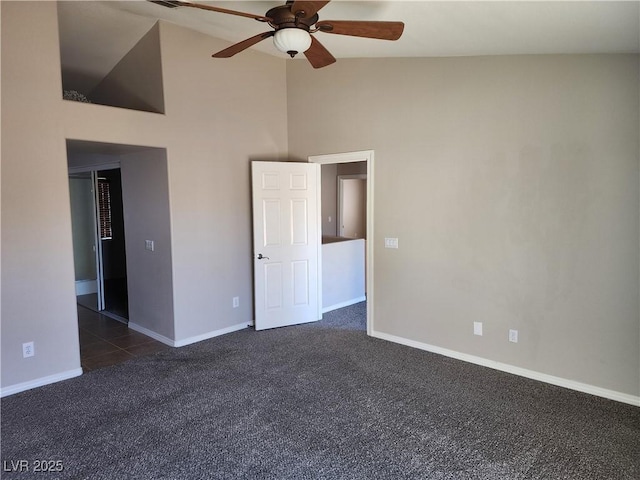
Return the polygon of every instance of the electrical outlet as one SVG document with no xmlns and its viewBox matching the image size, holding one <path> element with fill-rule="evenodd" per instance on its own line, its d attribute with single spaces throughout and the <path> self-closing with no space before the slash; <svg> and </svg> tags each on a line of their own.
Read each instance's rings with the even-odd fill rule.
<svg viewBox="0 0 640 480">
<path fill-rule="evenodd" d="M 154 241 L 152 240 L 145 240 L 145 249 L 153 252 L 155 247 L 154 245 Z"/>
<path fill-rule="evenodd" d="M 22 344 L 23 352 L 23 358 L 31 357 L 35 355 L 34 342 L 28 342 Z"/>
<path fill-rule="evenodd" d="M 482 322 L 473 322 L 473 331 L 474 335 L 482 336 L 483 334 L 482 326 Z"/>
<path fill-rule="evenodd" d="M 232 304 L 234 309 L 239 307 L 239 297 L 233 297 Z"/>
<path fill-rule="evenodd" d="M 518 343 L 518 330 L 509 329 L 509 341 L 514 343 Z"/>
</svg>

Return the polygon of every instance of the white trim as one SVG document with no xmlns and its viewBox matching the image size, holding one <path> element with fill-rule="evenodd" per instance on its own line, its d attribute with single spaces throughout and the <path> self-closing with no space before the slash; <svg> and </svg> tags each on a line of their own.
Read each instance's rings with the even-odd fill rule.
<svg viewBox="0 0 640 480">
<path fill-rule="evenodd" d="M 79 280 L 75 281 L 75 286 L 76 296 L 97 293 L 97 280 Z"/>
<path fill-rule="evenodd" d="M 316 268 L 317 272 L 317 285 L 316 289 L 317 301 L 317 312 L 316 316 L 318 320 L 322 320 L 324 311 L 322 308 L 323 302 L 323 290 L 322 286 L 323 276 L 323 271 L 322 267 L 323 263 L 322 248 L 322 209 L 321 194 L 322 190 L 321 179 L 321 165 L 317 163 L 315 172 L 316 182 L 315 189 L 316 187 L 316 215 L 318 220 L 317 237 L 316 241 L 317 243 L 317 264 Z"/>
<path fill-rule="evenodd" d="M 42 386 L 54 383 L 76 377 L 82 375 L 83 371 L 81 367 L 76 369 L 70 370 L 56 374 L 43 377 L 26 382 L 6 387 L 0 389 L 0 397 L 3 397 L 11 395 Z"/>
<path fill-rule="evenodd" d="M 441 355 L 501 371 L 573 390 L 609 399 L 636 406 L 640 406 L 640 397 L 579 382 L 507 364 L 483 358 L 412 340 L 381 332 L 373 331 L 370 336 L 381 339 Z"/>
<path fill-rule="evenodd" d="M 118 160 L 117 162 L 113 162 L 103 163 L 88 165 L 73 167 L 68 167 L 68 172 L 69 174 L 90 172 L 95 171 L 107 170 L 120 169 L 121 164 Z"/>
<path fill-rule="evenodd" d="M 148 336 L 160 342 L 173 347 L 181 347 L 226 334 L 248 328 L 248 323 L 243 323 L 234 325 L 221 329 L 190 337 L 180 340 L 173 340 L 146 328 L 132 322 L 129 322 L 128 327 L 138 332 Z"/>
<path fill-rule="evenodd" d="M 155 332 L 146 328 L 135 323 L 130 321 L 128 324 L 128 327 L 133 330 L 143 334 L 154 339 L 171 347 L 175 347 L 175 341 L 169 338 Z"/>
<path fill-rule="evenodd" d="M 124 317 L 120 316 L 105 309 L 98 312 L 98 313 L 106 316 L 126 325 L 128 325 L 128 319 Z"/>
<path fill-rule="evenodd" d="M 373 157 L 374 150 L 362 150 L 364 151 L 359 151 L 340 153 L 309 156 L 307 160 L 311 163 L 327 164 L 348 163 L 367 161 Z"/>
<path fill-rule="evenodd" d="M 352 305 L 362 302 L 366 300 L 366 296 L 356 298 L 352 299 L 329 306 L 322 309 L 323 314 L 334 310 Z"/>
<path fill-rule="evenodd" d="M 372 336 L 374 331 L 374 231 L 374 150 L 365 150 L 360 151 L 332 154 L 308 156 L 308 161 L 312 163 L 325 164 L 347 163 L 367 161 L 367 231 L 366 254 L 366 283 L 367 309 L 367 334 Z M 322 217 L 318 216 L 319 226 L 321 228 Z"/>
<path fill-rule="evenodd" d="M 199 335 L 176 341 L 175 342 L 175 347 L 180 347 L 195 343 L 212 338 L 226 334 L 234 332 L 248 328 L 248 321 L 243 323 L 234 325 L 219 330 L 208 332 L 204 334 Z"/>
</svg>

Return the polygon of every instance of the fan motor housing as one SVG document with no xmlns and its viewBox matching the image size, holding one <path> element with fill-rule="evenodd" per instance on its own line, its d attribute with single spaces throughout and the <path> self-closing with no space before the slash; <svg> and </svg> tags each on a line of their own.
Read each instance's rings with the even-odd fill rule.
<svg viewBox="0 0 640 480">
<path fill-rule="evenodd" d="M 278 30 L 284 28 L 299 28 L 308 31 L 310 31 L 312 25 L 313 25 L 317 22 L 319 18 L 317 14 L 307 18 L 304 18 L 300 16 L 296 16 L 290 9 L 290 5 L 280 5 L 282 6 L 275 7 L 266 12 L 265 16 L 271 19 L 269 23 L 274 29 Z"/>
</svg>

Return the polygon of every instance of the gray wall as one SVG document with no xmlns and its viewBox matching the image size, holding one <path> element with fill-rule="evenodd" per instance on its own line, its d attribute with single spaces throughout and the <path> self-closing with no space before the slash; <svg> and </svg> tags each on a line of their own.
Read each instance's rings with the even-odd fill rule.
<svg viewBox="0 0 640 480">
<path fill-rule="evenodd" d="M 57 39 L 56 6 L 54 2 L 0 2 L 1 16 L 2 126 L 1 133 L 1 214 L 2 222 L 1 255 L 2 259 L 1 284 L 1 380 L 3 388 L 36 381 L 43 378 L 62 378 L 80 374 L 80 366 L 69 192 L 65 140 L 59 115 L 62 90 Z M 35 356 L 22 359 L 22 343 L 34 341 Z"/>
<path fill-rule="evenodd" d="M 301 160 L 319 153 L 375 149 L 375 259 L 375 331 L 400 338 L 635 396 L 640 394 L 639 229 L 639 67 L 637 55 L 560 55 L 434 59 L 342 59 L 331 67 L 315 71 L 303 62 L 289 62 L 287 70 L 290 155 Z M 399 250 L 384 249 L 384 237 L 399 237 Z M 484 322 L 484 337 L 473 336 L 472 321 Z M 520 330 L 519 344 L 507 342 L 509 328 Z M 314 105 L 314 115 L 305 115 L 305 105 Z"/>
<path fill-rule="evenodd" d="M 243 327 L 252 321 L 250 186 L 249 166 L 252 158 L 286 159 L 287 153 L 286 88 L 285 60 L 250 51 L 234 59 L 213 60 L 210 53 L 226 47 L 228 43 L 166 23 L 159 24 L 162 59 L 165 115 L 62 100 L 61 74 L 56 4 L 52 2 L 1 2 L 2 69 L 2 319 L 2 392 L 79 374 L 80 366 L 68 178 L 65 139 L 166 149 L 166 167 L 147 176 L 138 171 L 127 172 L 152 191 L 168 182 L 162 205 L 169 208 L 169 221 L 156 225 L 140 224 L 139 240 L 157 240 L 157 255 L 143 266 L 147 283 L 139 286 L 157 305 L 137 305 L 130 295 L 131 313 L 144 311 L 144 327 L 182 343 L 230 329 Z M 22 342 L 35 341 L 35 357 L 22 359 Z M 172 289 L 165 278 L 153 278 L 154 269 L 171 270 Z M 232 308 L 232 297 L 240 296 L 240 308 Z M 127 189 L 125 175 L 128 167 L 123 164 L 123 189 Z M 136 240 L 133 250 L 146 255 Z M 150 291 L 150 282 L 160 283 L 158 290 Z M 170 252 L 165 246 L 169 230 L 171 239 Z M 54 239 L 43 249 L 43 239 Z"/>
<path fill-rule="evenodd" d="M 326 236 L 336 236 L 338 233 L 337 216 L 337 175 L 367 174 L 367 167 L 366 162 L 350 162 L 339 164 L 325 164 L 321 165 L 321 170 L 322 180 L 321 184 L 322 192 L 322 234 Z M 328 221 L 329 217 L 331 217 L 331 222 Z"/>
<path fill-rule="evenodd" d="M 251 242 L 249 160 L 258 159 L 306 158 L 310 154 L 375 149 L 375 199 L 375 315 L 375 331 L 637 396 L 640 390 L 639 237 L 638 57 L 621 55 L 547 56 L 429 59 L 343 59 L 326 69 L 314 70 L 304 61 L 287 61 L 250 51 L 231 59 L 215 61 L 209 56 L 229 44 L 164 22 L 159 25 L 166 116 L 62 100 L 56 7 L 53 2 L 1 2 L 2 68 L 2 205 L 2 389 L 76 374 L 80 368 L 65 138 L 166 148 L 170 225 L 174 340 L 188 340 L 248 323 L 252 319 Z M 35 341 L 36 357 L 22 359 L 21 342 Z M 384 236 L 399 236 L 399 250 L 384 250 Z M 485 336 L 472 336 L 472 321 L 484 321 Z M 508 328 L 520 329 L 519 344 L 506 341 Z M 158 317 L 158 329 L 170 334 L 170 326 Z M 232 296 L 240 296 L 240 308 L 232 309 Z M 43 250 L 42 238 L 55 239 Z"/>
<path fill-rule="evenodd" d="M 321 167 L 321 182 L 322 222 L 322 236 L 337 236 L 337 164 L 323 164 Z"/>
<path fill-rule="evenodd" d="M 159 24 L 155 24 L 149 31 L 125 56 L 97 86 L 88 96 L 92 102 L 102 104 L 159 113 L 164 113 L 163 79 L 161 61 Z"/>
<path fill-rule="evenodd" d="M 170 339 L 175 339 L 172 268 L 170 212 L 166 150 L 154 149 L 120 156 L 123 194 L 127 276 L 128 290 L 129 321 L 144 328 Z M 145 248 L 145 240 L 154 241 L 154 251 Z"/>
<path fill-rule="evenodd" d="M 367 164 L 366 160 L 361 162 L 349 162 L 345 163 L 337 164 L 337 175 L 342 175 L 367 174 Z"/>
</svg>

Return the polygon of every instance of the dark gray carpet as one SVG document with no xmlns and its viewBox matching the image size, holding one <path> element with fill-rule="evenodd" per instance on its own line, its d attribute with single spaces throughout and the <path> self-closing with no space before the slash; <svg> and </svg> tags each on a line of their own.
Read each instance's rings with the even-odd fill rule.
<svg viewBox="0 0 640 480">
<path fill-rule="evenodd" d="M 65 468 L 61 474 L 3 473 L 2 478 L 137 479 L 616 479 L 640 479 L 640 408 L 586 395 L 368 337 L 364 331 L 364 303 L 327 314 L 323 322 L 256 333 L 249 329 L 88 373 L 80 377 L 1 399 L 3 471 L 12 460 L 61 460 Z"/>
</svg>

